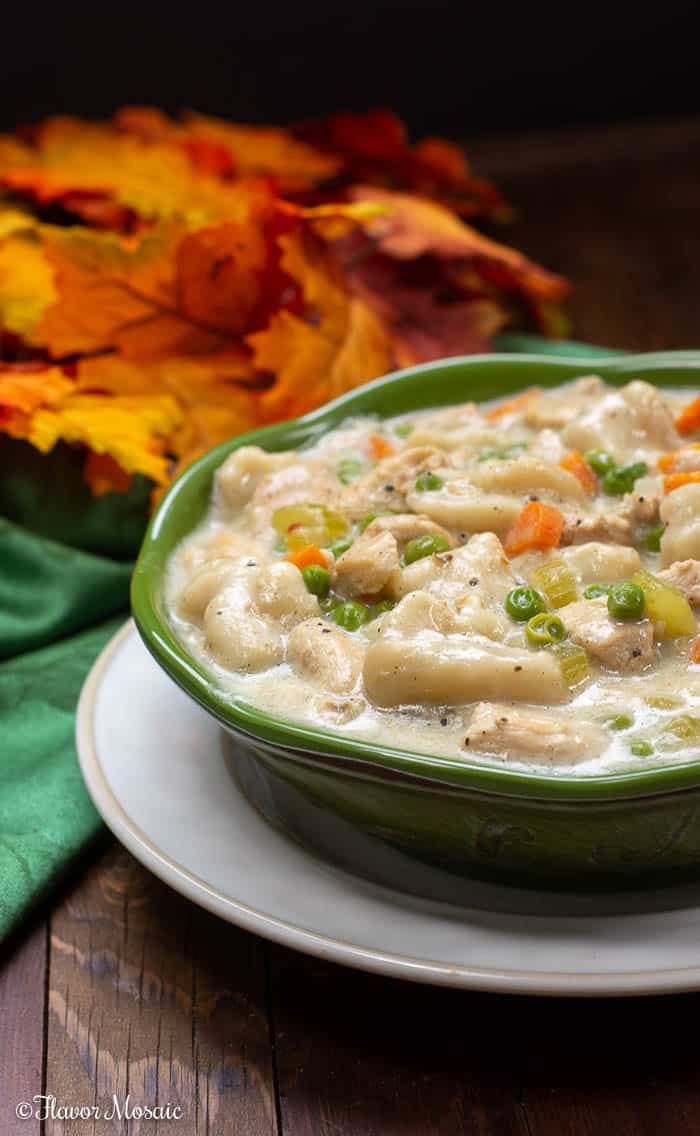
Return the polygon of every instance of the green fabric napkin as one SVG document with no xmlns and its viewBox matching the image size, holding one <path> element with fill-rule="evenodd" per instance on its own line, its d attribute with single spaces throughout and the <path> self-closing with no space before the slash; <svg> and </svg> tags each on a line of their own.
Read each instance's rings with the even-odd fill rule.
<svg viewBox="0 0 700 1136">
<path fill-rule="evenodd" d="M 0 937 L 4 937 L 98 833 L 101 824 L 80 777 L 73 740 L 75 707 L 82 685 L 95 658 L 127 614 L 130 569 L 145 523 L 148 486 L 137 483 L 126 499 L 111 495 L 92 502 L 82 481 L 75 453 L 65 447 L 43 460 L 25 444 L 5 441 L 0 446 L 0 803 Z M 536 337 L 508 335 L 497 344 L 503 350 L 575 355 L 612 354 L 580 344 L 543 341 Z"/>
</svg>

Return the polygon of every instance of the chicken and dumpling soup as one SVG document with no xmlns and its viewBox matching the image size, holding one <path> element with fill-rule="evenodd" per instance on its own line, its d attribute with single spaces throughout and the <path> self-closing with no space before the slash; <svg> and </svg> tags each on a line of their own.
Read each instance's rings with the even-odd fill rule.
<svg viewBox="0 0 700 1136">
<path fill-rule="evenodd" d="M 500 403 L 432 409 L 383 420 L 372 417 L 349 419 L 304 450 L 272 453 L 251 445 L 235 450 L 217 470 L 208 517 L 174 552 L 168 573 L 168 607 L 177 635 L 227 692 L 276 716 L 413 752 L 589 774 L 700 757 L 700 439 L 700 399 L 635 380 L 616 390 L 592 375 L 553 390 L 532 389 Z"/>
</svg>

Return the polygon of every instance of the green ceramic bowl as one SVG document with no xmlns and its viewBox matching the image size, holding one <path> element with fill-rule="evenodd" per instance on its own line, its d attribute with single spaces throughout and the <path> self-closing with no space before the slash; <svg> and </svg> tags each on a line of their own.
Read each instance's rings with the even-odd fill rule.
<svg viewBox="0 0 700 1136">
<path fill-rule="evenodd" d="M 373 744 L 274 717 L 219 691 L 204 667 L 178 641 L 170 627 L 164 601 L 164 576 L 171 551 L 200 521 L 208 506 L 214 471 L 235 448 L 254 443 L 272 451 L 307 445 L 350 415 L 372 413 L 387 416 L 423 408 L 508 395 L 530 385 L 552 386 L 594 370 L 616 385 L 641 376 L 659 385 L 698 387 L 700 376 L 700 351 L 584 359 L 531 355 L 472 356 L 419 366 L 376 381 L 303 418 L 241 436 L 208 453 L 184 473 L 165 496 L 148 529 L 134 575 L 132 592 L 133 614 L 145 644 L 168 675 L 237 738 L 236 760 L 247 787 L 268 816 L 303 840 L 335 817 L 393 850 L 452 871 L 515 883 L 573 887 L 645 886 L 700 874 L 700 760 L 683 764 L 589 778 L 518 772 L 460 759 L 448 759 Z"/>
</svg>

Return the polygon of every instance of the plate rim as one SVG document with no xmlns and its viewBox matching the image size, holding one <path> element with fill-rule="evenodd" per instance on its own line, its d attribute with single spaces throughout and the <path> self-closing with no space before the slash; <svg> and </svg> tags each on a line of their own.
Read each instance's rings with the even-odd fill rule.
<svg viewBox="0 0 700 1136">
<path fill-rule="evenodd" d="M 179 894 L 225 921 L 284 946 L 329 961 L 382 976 L 426 984 L 504 994 L 593 997 L 655 995 L 688 992 L 700 989 L 700 965 L 689 967 L 607 972 L 540 972 L 447 964 L 379 950 L 325 935 L 258 910 L 223 893 L 169 855 L 165 854 L 129 815 L 110 786 L 102 768 L 94 736 L 94 716 L 98 692 L 117 653 L 130 635 L 140 638 L 133 620 L 129 618 L 104 646 L 91 668 L 80 693 L 76 714 L 75 738 L 80 770 L 92 802 L 112 833 L 142 865 Z"/>
</svg>

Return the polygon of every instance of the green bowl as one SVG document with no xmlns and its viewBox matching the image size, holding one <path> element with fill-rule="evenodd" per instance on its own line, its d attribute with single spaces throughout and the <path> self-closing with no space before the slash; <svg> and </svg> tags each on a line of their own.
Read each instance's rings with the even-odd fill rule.
<svg viewBox="0 0 700 1136">
<path fill-rule="evenodd" d="M 473 399 L 477 401 L 510 394 L 532 384 L 552 386 L 593 370 L 615 385 L 640 376 L 659 385 L 698 387 L 700 351 L 572 359 L 533 355 L 472 356 L 433 363 L 398 372 L 355 391 L 302 418 L 240 436 L 214 449 L 185 471 L 163 499 L 147 531 L 133 579 L 132 600 L 134 618 L 146 646 L 169 676 L 237 738 L 236 761 L 247 788 L 266 815 L 302 840 L 311 840 L 319 825 L 344 821 L 403 863 L 411 863 L 396 851 L 457 873 L 516 884 L 580 888 L 635 886 L 675 882 L 700 874 L 700 761 L 595 777 L 525 773 L 472 760 L 450 759 L 370 743 L 275 717 L 219 690 L 209 673 L 178 640 L 170 626 L 164 600 L 164 580 L 169 555 L 200 521 L 208 507 L 214 471 L 234 449 L 254 443 L 272 451 L 305 446 L 351 415 L 374 413 L 385 416 Z"/>
</svg>

